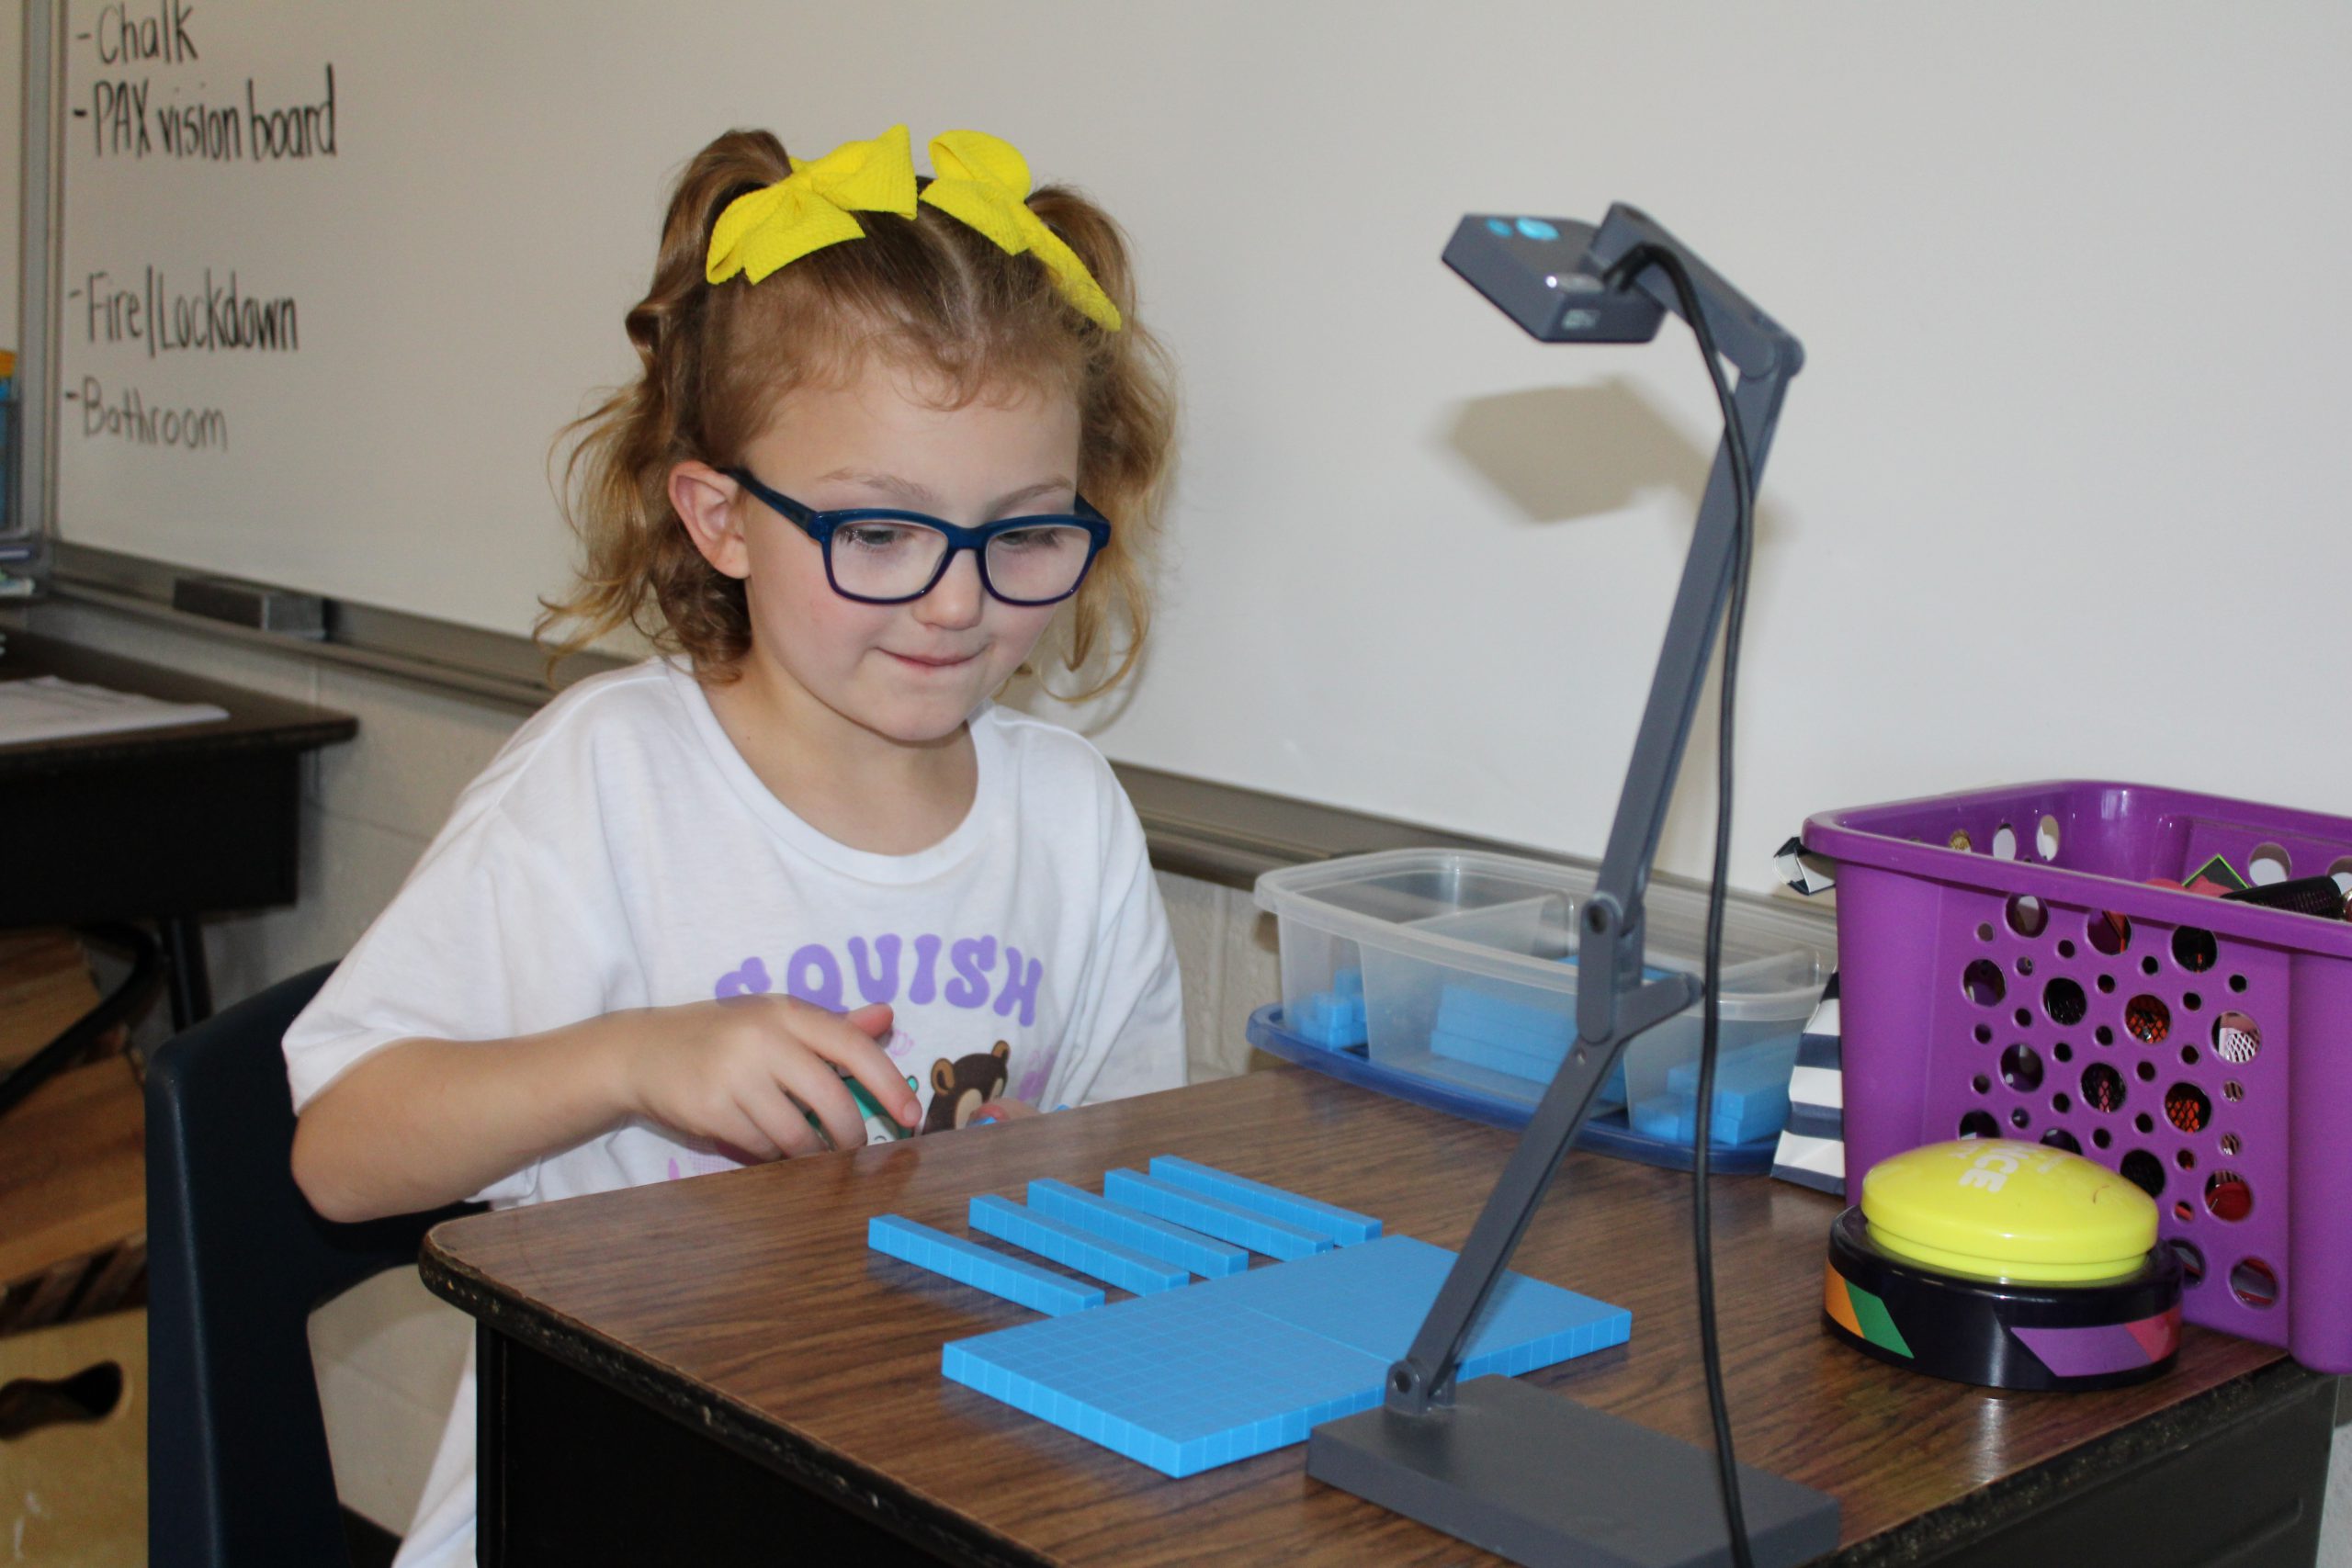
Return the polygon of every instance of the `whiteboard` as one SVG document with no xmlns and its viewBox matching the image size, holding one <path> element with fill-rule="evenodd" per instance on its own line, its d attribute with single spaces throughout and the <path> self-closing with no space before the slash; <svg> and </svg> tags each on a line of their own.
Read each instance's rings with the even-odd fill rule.
<svg viewBox="0 0 2352 1568">
<path fill-rule="evenodd" d="M 1601 848 L 1716 429 L 1708 387 L 1679 325 L 1645 348 L 1544 347 L 1527 341 L 1437 263 L 1454 220 L 1471 209 L 1599 217 L 1613 198 L 1639 202 L 1805 342 L 1766 479 L 1745 671 L 1736 879 L 1766 885 L 1769 851 L 1811 810 L 2007 780 L 2096 773 L 2344 810 L 2352 753 L 2339 647 L 2352 569 L 2339 480 L 2351 220 L 2339 160 L 2352 139 L 2352 11 L 2337 4 L 1741 4 L 1066 3 L 653 4 L 181 0 L 74 5 L 69 31 L 60 537 L 505 631 L 523 631 L 569 558 L 544 470 L 555 432 L 632 366 L 619 321 L 647 280 L 665 182 L 708 136 L 737 123 L 774 127 L 804 156 L 888 127 L 989 129 L 1024 148 L 1040 177 L 1083 185 L 1131 230 L 1149 321 L 1180 359 L 1187 415 L 1163 605 L 1140 682 L 1085 718 L 1114 758 L 1587 854 Z M 234 277 L 243 321 L 281 345 L 192 347 L 124 331 L 122 292 L 205 318 Z M 1704 868 L 1713 739 L 1697 737 L 1661 863 Z M 312 156 L 251 156 L 253 114 L 308 108 Z M 243 126 L 245 156 L 174 155 L 160 137 Z"/>
</svg>

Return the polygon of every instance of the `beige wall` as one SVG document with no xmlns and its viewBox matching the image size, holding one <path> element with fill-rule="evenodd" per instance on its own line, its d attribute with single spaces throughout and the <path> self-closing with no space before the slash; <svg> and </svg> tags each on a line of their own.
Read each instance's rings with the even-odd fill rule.
<svg viewBox="0 0 2352 1568">
<path fill-rule="evenodd" d="M 526 716 L 510 708 L 451 698 L 341 666 L 240 645 L 101 609 L 52 603 L 13 618 L 17 625 L 99 649 L 352 714 L 360 723 L 356 739 L 305 761 L 300 901 L 294 908 L 209 921 L 205 930 L 217 1006 L 345 952 L 397 889 L 462 790 Z M 387 1275 L 341 1299 L 312 1319 L 312 1338 L 339 1486 L 350 1506 L 398 1533 L 407 1527 L 458 1379 L 469 1320 L 426 1294 L 413 1271 Z M 1271 918 L 1263 925 L 1247 893 L 1196 880 L 1159 874 L 1183 974 L 1192 1072 L 1195 1079 L 1239 1072 L 1250 1056 L 1241 1029 L 1250 1010 L 1278 998 Z"/>
</svg>

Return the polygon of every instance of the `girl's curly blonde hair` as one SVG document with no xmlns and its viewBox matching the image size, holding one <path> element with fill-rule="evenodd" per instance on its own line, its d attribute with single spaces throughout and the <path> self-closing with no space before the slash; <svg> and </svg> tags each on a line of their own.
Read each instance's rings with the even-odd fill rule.
<svg viewBox="0 0 2352 1568">
<path fill-rule="evenodd" d="M 1027 206 L 1078 254 L 1122 313 L 1124 330 L 1106 333 L 1068 304 L 1034 254 L 1010 254 L 965 224 L 924 203 L 911 220 L 873 211 L 855 214 L 867 237 L 808 254 L 754 286 L 739 277 L 715 287 L 704 279 L 711 228 L 729 202 L 790 175 L 784 145 L 767 131 L 730 130 L 688 164 L 670 200 L 651 288 L 624 319 L 642 371 L 558 438 L 575 442 L 563 468 L 562 502 L 585 556 L 571 593 L 544 602 L 536 633 L 555 661 L 626 626 L 665 652 L 684 652 L 704 679 L 731 680 L 752 641 L 742 582 L 716 570 L 697 550 L 668 499 L 669 472 L 682 460 L 736 467 L 794 388 L 847 380 L 872 354 L 915 373 L 955 407 L 1011 386 L 1069 389 L 1080 416 L 1080 491 L 1114 523 L 1111 537 L 1059 626 L 1059 663 L 1078 671 L 1116 634 L 1117 662 L 1107 676 L 1070 700 L 1094 695 L 1124 680 L 1137 660 L 1151 614 L 1146 570 L 1159 531 L 1174 425 L 1174 400 L 1165 353 L 1136 321 L 1132 271 L 1123 235 L 1106 213 L 1072 189 L 1049 186 L 1032 194 Z"/>
</svg>

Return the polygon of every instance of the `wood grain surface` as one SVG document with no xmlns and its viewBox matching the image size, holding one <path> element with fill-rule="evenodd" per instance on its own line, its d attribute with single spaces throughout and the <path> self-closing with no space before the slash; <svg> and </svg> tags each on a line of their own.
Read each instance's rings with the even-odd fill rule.
<svg viewBox="0 0 2352 1568">
<path fill-rule="evenodd" d="M 43 1047 L 96 1005 L 100 998 L 79 940 L 70 931 L 51 929 L 0 932 L 0 1071 L 12 1066 Z"/>
<path fill-rule="evenodd" d="M 128 1059 L 120 1056 L 59 1073 L 10 1112 L 0 1138 L 0 1286 L 17 1280 L 61 1262 L 145 1235 L 142 1093 Z"/>
<path fill-rule="evenodd" d="M 789 1473 L 821 1471 L 888 1513 L 961 1521 L 978 1555 L 1067 1562 L 1458 1562 L 1478 1555 L 1453 1540 L 1306 1478 L 1301 1445 L 1177 1482 L 944 1380 L 939 1370 L 942 1342 L 1034 1319 L 1030 1312 L 868 1252 L 866 1218 L 891 1212 L 962 1235 L 967 1199 L 1050 1175 L 1093 1188 L 1104 1169 L 1177 1153 L 1383 1218 L 1388 1231 L 1458 1248 L 1512 1144 L 1511 1135 L 1368 1093 L 1298 1069 L 1282 1069 L 996 1127 L 459 1220 L 434 1232 L 424 1262 L 428 1284 L 502 1330 L 671 1409 Z M 1920 1516 L 1970 1503 L 1994 1524 L 2158 1444 L 2184 1419 L 2222 1420 L 2282 1378 L 2307 1378 L 2271 1348 L 2189 1329 L 2176 1370 L 2140 1387 L 2082 1395 L 2001 1394 L 1934 1381 L 1873 1361 L 1833 1341 L 1819 1325 L 1826 1229 L 1840 1206 L 1827 1196 L 1758 1176 L 1715 1180 L 1716 1262 L 1724 1363 L 1739 1457 L 1838 1496 L 1844 1543 L 1880 1545 Z M 1632 1343 L 1533 1375 L 1533 1382 L 1703 1447 L 1709 1428 L 1696 1336 L 1686 1175 L 1579 1154 L 1570 1158 L 1514 1260 L 1519 1270 L 1632 1309 Z"/>
<path fill-rule="evenodd" d="M 14 1110 L 0 1127 L 0 1289 L 144 1235 L 143 1099 L 130 1060 L 117 1055 L 59 1072 Z M 99 1002 L 99 996 L 79 942 L 64 931 L 39 931 L 0 934 L 0 1069 L 32 1055 Z"/>
</svg>

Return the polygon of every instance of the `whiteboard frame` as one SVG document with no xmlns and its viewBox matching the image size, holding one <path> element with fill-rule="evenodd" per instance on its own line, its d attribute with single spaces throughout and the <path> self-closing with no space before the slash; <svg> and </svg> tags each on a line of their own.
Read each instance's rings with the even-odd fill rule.
<svg viewBox="0 0 2352 1568">
<path fill-rule="evenodd" d="M 62 242 L 62 81 L 63 0 L 23 0 L 18 323 L 15 389 L 17 431 L 16 461 L 9 474 L 11 527 L 0 533 L 0 541 L 32 540 L 37 551 L 26 573 L 40 581 L 54 531 L 57 438 L 55 381 L 60 352 L 57 289 Z"/>
</svg>

